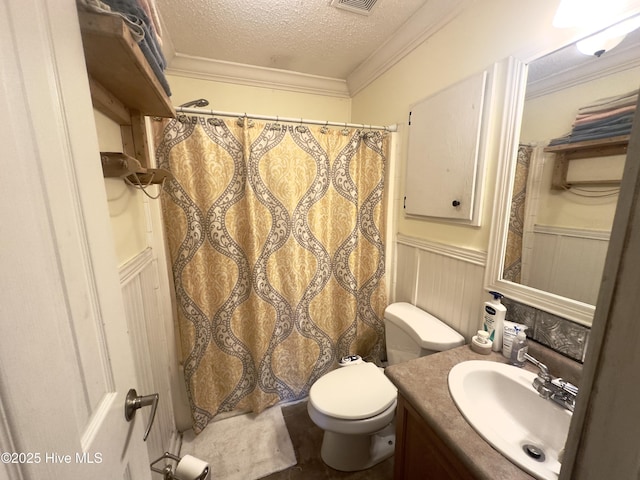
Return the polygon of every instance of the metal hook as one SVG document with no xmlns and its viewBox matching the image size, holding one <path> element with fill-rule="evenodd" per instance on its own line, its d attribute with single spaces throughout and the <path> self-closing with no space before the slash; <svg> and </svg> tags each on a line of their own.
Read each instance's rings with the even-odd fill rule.
<svg viewBox="0 0 640 480">
<path fill-rule="evenodd" d="M 272 124 L 271 123 L 270 129 L 279 131 L 282 130 L 282 126 L 279 123 L 279 116 L 276 116 L 276 122 Z"/>
<path fill-rule="evenodd" d="M 347 123 L 345 121 L 345 125 L 341 132 L 343 136 L 345 136 L 349 135 L 349 131 L 347 127 Z"/>
</svg>

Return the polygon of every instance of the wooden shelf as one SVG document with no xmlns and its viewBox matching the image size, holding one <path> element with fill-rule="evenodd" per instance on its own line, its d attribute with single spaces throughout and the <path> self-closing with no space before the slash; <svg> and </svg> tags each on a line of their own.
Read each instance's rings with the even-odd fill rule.
<svg viewBox="0 0 640 480">
<path fill-rule="evenodd" d="M 544 152 L 556 154 L 552 180 L 551 188 L 555 190 L 563 190 L 568 188 L 573 184 L 567 183 L 567 173 L 570 160 L 618 155 L 622 155 L 626 154 L 630 135 L 620 136 L 588 141 L 549 146 L 544 148 Z M 620 183 L 608 181 L 601 184 Z M 596 184 L 599 182 L 587 182 L 590 184 Z"/>
<path fill-rule="evenodd" d="M 622 135 L 624 136 L 611 137 L 602 139 L 565 144 L 550 146 L 544 148 L 545 152 L 572 154 L 578 154 L 578 158 L 582 158 L 620 154 L 625 153 L 630 135 Z M 608 153 L 614 149 L 616 153 Z"/>
<path fill-rule="evenodd" d="M 87 68 L 93 83 L 97 83 L 119 100 L 127 108 L 141 112 L 144 116 L 175 117 L 175 110 L 164 90 L 123 20 L 114 16 L 78 11 Z"/>
</svg>

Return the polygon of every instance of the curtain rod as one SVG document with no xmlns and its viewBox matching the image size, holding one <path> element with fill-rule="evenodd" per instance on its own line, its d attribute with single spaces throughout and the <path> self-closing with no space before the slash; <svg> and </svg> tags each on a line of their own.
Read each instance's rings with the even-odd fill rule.
<svg viewBox="0 0 640 480">
<path fill-rule="evenodd" d="M 383 130 L 389 132 L 397 132 L 397 125 L 382 126 L 359 124 L 340 122 L 336 122 L 285 117 L 271 116 L 233 112 L 214 111 L 209 109 L 199 108 L 177 107 L 175 112 L 191 114 L 230 117 L 245 117 L 258 120 L 262 120 L 301 124 L 307 124 L 325 126 L 359 128 L 371 130 Z"/>
</svg>

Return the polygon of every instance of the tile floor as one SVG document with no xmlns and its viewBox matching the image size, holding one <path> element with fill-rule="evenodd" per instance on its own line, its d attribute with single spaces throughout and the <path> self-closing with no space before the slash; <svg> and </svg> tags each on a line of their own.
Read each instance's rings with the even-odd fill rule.
<svg viewBox="0 0 640 480">
<path fill-rule="evenodd" d="M 306 402 L 301 402 L 293 405 L 282 407 L 282 411 L 293 445 L 298 463 L 289 469 L 266 476 L 263 480 L 330 480 L 337 479 L 360 480 L 391 480 L 393 476 L 393 456 L 369 470 L 349 473 L 337 471 L 325 465 L 320 457 L 320 450 L 323 432 L 311 420 L 308 415 Z"/>
</svg>

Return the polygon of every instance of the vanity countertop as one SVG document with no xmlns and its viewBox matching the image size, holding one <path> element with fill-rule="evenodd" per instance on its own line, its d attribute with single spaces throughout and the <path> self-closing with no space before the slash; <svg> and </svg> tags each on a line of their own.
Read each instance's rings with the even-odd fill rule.
<svg viewBox="0 0 640 480">
<path fill-rule="evenodd" d="M 492 352 L 488 355 L 481 355 L 472 351 L 468 344 L 461 347 L 387 367 L 385 373 L 401 393 L 465 465 L 478 479 L 495 480 L 530 480 L 534 478 L 519 468 L 496 450 L 479 435 L 463 417 L 450 396 L 448 386 L 448 373 L 453 366 L 466 360 L 485 360 L 506 363 L 506 359 L 499 353 Z M 536 371 L 534 366 L 527 364 L 527 370 Z"/>
</svg>

